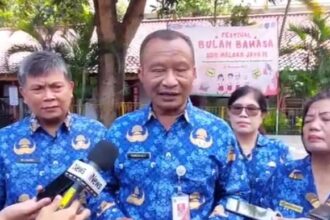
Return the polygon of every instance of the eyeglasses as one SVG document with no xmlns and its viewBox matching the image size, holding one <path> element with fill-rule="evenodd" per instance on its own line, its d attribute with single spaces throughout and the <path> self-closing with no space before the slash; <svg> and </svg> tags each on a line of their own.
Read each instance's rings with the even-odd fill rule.
<svg viewBox="0 0 330 220">
<path fill-rule="evenodd" d="M 258 114 L 260 110 L 260 108 L 254 105 L 249 105 L 245 106 L 238 104 L 235 104 L 231 105 L 229 109 L 231 114 L 236 115 L 240 115 L 242 112 L 244 108 L 246 113 L 249 116 L 254 116 L 258 115 Z"/>
</svg>

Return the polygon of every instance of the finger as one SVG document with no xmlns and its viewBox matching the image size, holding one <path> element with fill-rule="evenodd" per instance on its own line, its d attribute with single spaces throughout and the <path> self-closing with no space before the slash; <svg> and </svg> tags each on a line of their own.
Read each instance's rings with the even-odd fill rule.
<svg viewBox="0 0 330 220">
<path fill-rule="evenodd" d="M 70 209 L 73 209 L 76 213 L 79 209 L 81 204 L 80 203 L 78 200 L 76 200 L 70 205 Z"/>
<path fill-rule="evenodd" d="M 75 219 L 76 220 L 84 220 L 89 218 L 91 214 L 91 211 L 88 209 L 83 209 L 83 211 L 78 214 Z"/>
<path fill-rule="evenodd" d="M 37 198 L 33 198 L 36 202 L 36 205 L 40 208 L 41 208 L 50 204 L 51 203 L 51 199 L 49 198 L 44 198 L 38 201 L 36 201 L 36 199 Z"/>
<path fill-rule="evenodd" d="M 37 193 L 42 193 L 40 192 L 44 191 L 44 187 L 42 185 L 38 185 L 36 189 Z"/>
<path fill-rule="evenodd" d="M 57 195 L 51 203 L 51 204 L 46 207 L 45 208 L 51 211 L 55 211 L 59 208 L 61 199 L 62 197 L 58 195 Z"/>
</svg>

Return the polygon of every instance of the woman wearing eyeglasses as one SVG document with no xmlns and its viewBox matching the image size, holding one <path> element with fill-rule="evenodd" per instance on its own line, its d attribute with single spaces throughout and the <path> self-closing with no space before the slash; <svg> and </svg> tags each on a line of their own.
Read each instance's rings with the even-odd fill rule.
<svg viewBox="0 0 330 220">
<path fill-rule="evenodd" d="M 278 140 L 267 138 L 260 130 L 263 120 L 267 112 L 267 102 L 265 96 L 257 89 L 249 86 L 245 86 L 239 88 L 233 92 L 228 101 L 228 113 L 231 126 L 236 136 L 242 155 L 242 159 L 245 163 L 249 174 L 250 192 L 245 199 L 252 204 L 257 204 L 261 196 L 261 190 L 265 187 L 266 183 L 276 167 L 282 164 L 290 158 L 289 154 L 288 147 Z"/>
</svg>

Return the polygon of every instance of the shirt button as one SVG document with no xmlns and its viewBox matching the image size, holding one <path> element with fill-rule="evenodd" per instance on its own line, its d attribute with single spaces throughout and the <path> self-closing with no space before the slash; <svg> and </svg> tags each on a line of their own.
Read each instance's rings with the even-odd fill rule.
<svg viewBox="0 0 330 220">
<path fill-rule="evenodd" d="M 54 162 L 53 160 L 53 165 L 56 166 L 58 165 L 58 161 L 56 159 Z"/>
<path fill-rule="evenodd" d="M 119 165 L 119 169 L 123 169 L 124 167 L 124 166 L 121 162 Z"/>
<path fill-rule="evenodd" d="M 168 152 L 165 154 L 166 158 L 171 158 L 172 156 L 170 152 Z"/>
<path fill-rule="evenodd" d="M 150 163 L 151 168 L 153 168 L 157 165 L 156 164 L 155 162 L 151 162 L 151 165 Z"/>
<path fill-rule="evenodd" d="M 44 176 L 45 171 L 44 173 L 44 171 L 40 171 L 39 174 L 40 176 Z"/>
</svg>

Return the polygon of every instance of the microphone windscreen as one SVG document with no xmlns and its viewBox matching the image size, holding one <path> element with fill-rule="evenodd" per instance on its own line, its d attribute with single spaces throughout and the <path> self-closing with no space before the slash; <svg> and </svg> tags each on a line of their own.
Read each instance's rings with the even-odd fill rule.
<svg viewBox="0 0 330 220">
<path fill-rule="evenodd" d="M 97 143 L 93 149 L 90 152 L 88 156 L 88 160 L 93 162 L 102 170 L 111 170 L 114 165 L 116 159 L 118 155 L 118 148 L 113 144 L 107 141 L 103 140 L 101 140 L 101 141 Z"/>
</svg>

